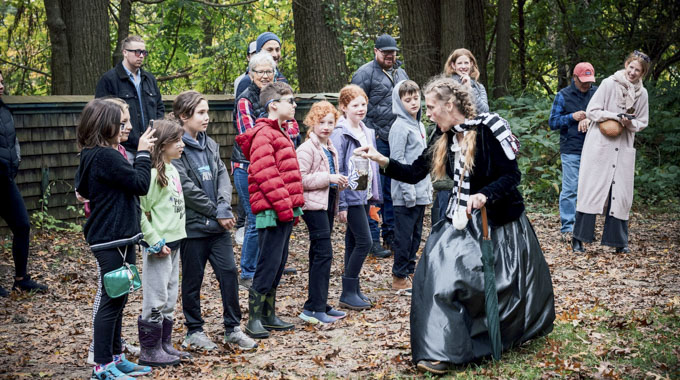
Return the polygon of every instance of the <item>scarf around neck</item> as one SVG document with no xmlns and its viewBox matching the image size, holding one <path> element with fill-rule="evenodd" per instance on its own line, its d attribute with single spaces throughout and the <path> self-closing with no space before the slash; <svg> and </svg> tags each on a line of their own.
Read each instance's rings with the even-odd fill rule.
<svg viewBox="0 0 680 380">
<path fill-rule="evenodd" d="M 621 69 L 611 76 L 611 77 L 617 85 L 615 90 L 616 98 L 616 105 L 623 111 L 630 114 L 634 114 L 636 110 L 633 107 L 633 106 L 641 94 L 643 88 L 641 79 L 636 83 L 632 83 L 625 77 L 625 70 Z"/>
<path fill-rule="evenodd" d="M 519 140 L 512 134 L 508 121 L 494 113 L 481 113 L 475 119 L 467 120 L 463 123 L 452 127 L 452 131 L 465 133 L 482 125 L 489 127 L 493 134 L 500 143 L 503 150 L 507 158 L 511 160 L 515 159 L 520 147 Z M 450 148 L 455 157 L 454 162 L 454 170 L 452 195 L 450 198 L 446 213 L 448 217 L 454 220 L 454 214 L 456 211 L 465 213 L 470 195 L 470 177 L 469 172 L 463 170 L 465 163 L 465 155 L 463 149 L 468 149 L 459 145 L 455 136 L 453 136 Z"/>
</svg>

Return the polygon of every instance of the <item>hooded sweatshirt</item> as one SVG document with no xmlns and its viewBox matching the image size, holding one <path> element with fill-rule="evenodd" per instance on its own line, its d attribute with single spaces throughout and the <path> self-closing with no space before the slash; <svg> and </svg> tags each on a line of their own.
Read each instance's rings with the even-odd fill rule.
<svg viewBox="0 0 680 380">
<path fill-rule="evenodd" d="M 140 224 L 132 222 L 140 219 L 141 212 L 138 197 L 146 194 L 150 186 L 151 170 L 151 163 L 149 151 L 141 151 L 137 152 L 134 166 L 130 165 L 126 159 L 115 149 L 108 147 L 97 147 L 83 149 L 80 155 L 80 163 L 77 175 L 79 179 L 78 192 L 84 197 L 90 201 L 92 212 L 84 227 L 84 234 L 93 251 L 114 248 L 136 243 L 142 238 Z"/>
<path fill-rule="evenodd" d="M 403 81 L 396 84 L 392 93 L 392 111 L 396 118 L 390 129 L 389 136 L 390 158 L 404 164 L 410 164 L 418 158 L 427 147 L 426 133 L 423 125 L 420 121 L 421 117 L 421 110 L 414 119 L 409 113 L 404 106 L 399 96 L 399 89 Z M 417 205 L 427 205 L 432 203 L 432 186 L 429 174 L 415 185 L 395 180 L 390 181 L 393 206 L 413 207 Z"/>
</svg>

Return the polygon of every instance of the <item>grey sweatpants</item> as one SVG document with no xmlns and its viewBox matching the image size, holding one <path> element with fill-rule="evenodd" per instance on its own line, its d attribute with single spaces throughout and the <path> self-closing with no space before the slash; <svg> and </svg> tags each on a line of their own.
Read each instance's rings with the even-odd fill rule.
<svg viewBox="0 0 680 380">
<path fill-rule="evenodd" d="M 143 252 L 142 290 L 143 288 L 142 315 L 142 319 L 146 321 L 150 321 L 152 313 L 152 309 L 157 309 L 165 319 L 173 320 L 173 315 L 178 297 L 179 270 L 180 248 L 172 251 L 170 255 L 163 257 Z"/>
</svg>

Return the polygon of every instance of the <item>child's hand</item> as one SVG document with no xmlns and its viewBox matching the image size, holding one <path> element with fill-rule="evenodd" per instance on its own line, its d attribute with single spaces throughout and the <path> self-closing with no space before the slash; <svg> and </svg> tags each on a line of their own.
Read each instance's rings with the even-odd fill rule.
<svg viewBox="0 0 680 380">
<path fill-rule="evenodd" d="M 342 189 L 346 188 L 348 184 L 348 180 L 347 177 L 340 174 L 331 174 L 329 180 L 331 184 L 336 184 L 338 185 L 340 189 Z"/>
<path fill-rule="evenodd" d="M 159 257 L 165 257 L 171 254 L 172 251 L 171 250 L 167 245 L 164 245 L 161 250 L 157 255 Z"/>
<path fill-rule="evenodd" d="M 235 219 L 233 218 L 219 218 L 217 219 L 219 223 L 225 230 L 229 230 L 233 228 L 235 224 Z"/>
<path fill-rule="evenodd" d="M 144 133 L 140 136 L 138 146 L 138 151 L 147 150 L 145 151 L 150 151 L 153 146 L 154 146 L 154 142 L 158 139 L 154 137 L 153 136 L 156 130 L 149 127 Z"/>
<path fill-rule="evenodd" d="M 337 218 L 340 222 L 345 223 L 347 222 L 347 211 L 339 211 L 337 215 Z"/>
</svg>

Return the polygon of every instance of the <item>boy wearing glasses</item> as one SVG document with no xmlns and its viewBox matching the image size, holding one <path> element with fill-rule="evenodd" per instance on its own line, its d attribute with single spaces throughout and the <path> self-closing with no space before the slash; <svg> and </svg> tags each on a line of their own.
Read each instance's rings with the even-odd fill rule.
<svg viewBox="0 0 680 380">
<path fill-rule="evenodd" d="M 250 161 L 248 169 L 248 186 L 251 211 L 255 216 L 258 233 L 258 244 L 260 253 L 249 292 L 249 320 L 245 330 L 249 336 L 260 339 L 269 337 L 269 330 L 289 330 L 294 328 L 293 324 L 280 320 L 275 314 L 276 292 L 287 260 L 289 239 L 295 219 L 302 215 L 302 208 L 304 204 L 302 180 L 294 144 L 287 131 L 287 120 L 294 118 L 296 105 L 291 87 L 287 83 L 275 82 L 262 87 L 259 100 L 268 116 L 256 120 L 255 127 L 236 137 L 246 159 Z"/>
<path fill-rule="evenodd" d="M 128 104 L 132 128 L 128 140 L 122 144 L 127 150 L 129 159 L 134 159 L 139 138 L 144 133 L 151 119 L 162 119 L 164 115 L 164 106 L 155 77 L 150 73 L 141 68 L 144 60 L 149 54 L 141 37 L 135 35 L 127 37 L 123 42 L 121 49 L 124 59 L 101 77 L 96 86 L 95 97 L 99 98 L 109 96 L 120 98 Z"/>
</svg>

